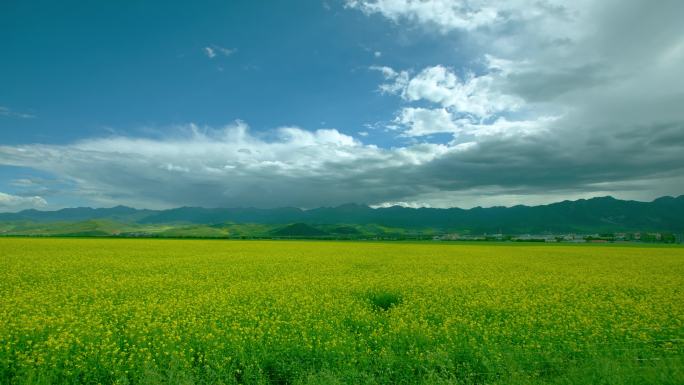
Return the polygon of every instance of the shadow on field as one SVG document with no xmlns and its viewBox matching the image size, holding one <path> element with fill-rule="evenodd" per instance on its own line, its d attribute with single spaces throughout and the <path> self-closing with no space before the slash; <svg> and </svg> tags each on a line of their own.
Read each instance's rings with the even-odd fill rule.
<svg viewBox="0 0 684 385">
<path fill-rule="evenodd" d="M 403 300 L 401 294 L 393 291 L 385 290 L 371 290 L 363 294 L 363 298 L 370 303 L 374 311 L 386 311 L 392 308 L 401 304 Z"/>
</svg>

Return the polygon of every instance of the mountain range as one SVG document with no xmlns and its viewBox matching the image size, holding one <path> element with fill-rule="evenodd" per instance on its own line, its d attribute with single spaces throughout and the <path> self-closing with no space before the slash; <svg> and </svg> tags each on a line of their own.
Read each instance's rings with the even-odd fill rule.
<svg viewBox="0 0 684 385">
<path fill-rule="evenodd" d="M 490 233 L 522 234 L 527 233 L 588 233 L 640 231 L 684 232 L 684 195 L 677 197 L 662 197 L 650 202 L 620 200 L 609 196 L 560 202 L 546 205 L 462 209 L 410 208 L 396 206 L 385 208 L 371 208 L 365 205 L 347 204 L 336 207 L 325 207 L 307 210 L 289 207 L 268 209 L 250 208 L 213 208 L 185 207 L 163 210 L 138 209 L 122 206 L 107 208 L 70 208 L 53 211 L 25 210 L 17 213 L 0 213 L 0 223 L 4 224 L 5 233 L 12 233 L 10 224 L 27 228 L 66 226 L 84 222 L 107 223 L 107 228 L 125 227 L 130 230 L 163 226 L 165 228 L 196 228 L 200 226 L 216 229 L 228 226 L 249 225 L 264 231 L 295 233 L 300 230 L 307 234 L 319 235 L 333 233 L 353 234 L 371 231 L 371 227 L 398 229 L 409 231 L 428 229 L 435 231 L 456 231 L 475 234 Z"/>
</svg>

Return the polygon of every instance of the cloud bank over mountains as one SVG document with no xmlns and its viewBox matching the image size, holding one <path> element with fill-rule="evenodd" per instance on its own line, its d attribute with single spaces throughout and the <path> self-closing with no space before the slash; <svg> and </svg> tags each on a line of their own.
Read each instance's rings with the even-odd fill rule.
<svg viewBox="0 0 684 385">
<path fill-rule="evenodd" d="M 549 1 L 357 0 L 346 2 L 346 12 L 361 12 L 374 22 L 421 29 L 441 40 L 467 41 L 475 55 L 459 62 L 473 63 L 466 67 L 444 62 L 421 68 L 368 67 L 379 75 L 377 85 L 368 85 L 402 104 L 385 128 L 386 134 L 410 140 L 408 145 L 380 147 L 340 132 L 346 128 L 310 130 L 298 127 L 281 127 L 268 132 L 254 132 L 241 120 L 224 127 L 199 127 L 191 123 L 166 136 L 154 138 L 122 136 L 92 138 L 65 145 L 30 144 L 0 147 L 0 164 L 37 169 L 71 181 L 77 188 L 72 193 L 95 205 L 123 204 L 138 207 L 162 208 L 180 206 L 234 207 L 239 206 L 275 207 L 280 206 L 314 207 L 354 202 L 382 206 L 395 201 L 411 207 L 425 205 L 437 207 L 549 202 L 561 199 L 610 194 L 629 199 L 650 199 L 659 195 L 680 195 L 684 187 L 684 63 L 684 2 Z M 0 210 L 10 201 L 6 193 L 0 196 Z M 41 205 L 40 197 L 24 198 Z"/>
<path fill-rule="evenodd" d="M 17 196 L 0 192 L 0 212 L 15 212 L 27 209 L 43 208 L 47 206 L 47 202 L 42 197 L 36 196 L 29 197 Z"/>
</svg>

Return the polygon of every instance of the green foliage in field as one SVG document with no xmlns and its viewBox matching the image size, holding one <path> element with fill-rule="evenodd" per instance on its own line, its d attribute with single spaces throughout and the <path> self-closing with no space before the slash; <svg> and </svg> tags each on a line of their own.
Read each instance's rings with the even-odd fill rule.
<svg viewBox="0 0 684 385">
<path fill-rule="evenodd" d="M 0 383 L 179 384 L 573 384 L 684 384 L 684 248 L 674 247 L 558 246 L 320 242 L 206 241 L 79 239 L 20 239 L 0 238 Z"/>
<path fill-rule="evenodd" d="M 385 311 L 396 305 L 400 304 L 402 299 L 401 295 L 394 292 L 386 291 L 382 290 L 378 291 L 374 290 L 367 294 L 367 297 L 370 302 L 376 309 Z"/>
<path fill-rule="evenodd" d="M 229 223 L 207 224 L 147 224 L 123 223 L 99 219 L 77 222 L 0 222 L 0 236 L 50 236 L 73 237 L 141 237 L 164 238 L 224 238 L 241 239 L 246 238 L 329 239 L 359 239 L 382 238 L 400 239 L 411 238 L 423 238 L 428 239 L 439 233 L 429 228 L 418 230 L 412 229 L 392 228 L 376 225 L 334 225 L 326 224 L 314 226 L 300 223 L 292 224 L 253 224 L 245 223 L 241 224 Z"/>
</svg>

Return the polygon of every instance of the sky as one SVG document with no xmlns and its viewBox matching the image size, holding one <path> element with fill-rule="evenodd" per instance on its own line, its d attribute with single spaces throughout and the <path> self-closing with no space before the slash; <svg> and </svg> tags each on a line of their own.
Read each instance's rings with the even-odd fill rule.
<svg viewBox="0 0 684 385">
<path fill-rule="evenodd" d="M 185 206 L 218 207 L 315 207 L 357 203 L 379 207 L 397 205 L 412 207 L 456 207 L 529 205 L 608 195 L 623 199 L 647 200 L 684 193 L 684 2 L 680 1 L 437 0 L 167 1 L 121 1 L 115 2 L 6 0 L 0 6 L 0 211 L 47 210 L 78 206 L 107 207 L 118 205 L 157 209 Z"/>
</svg>

